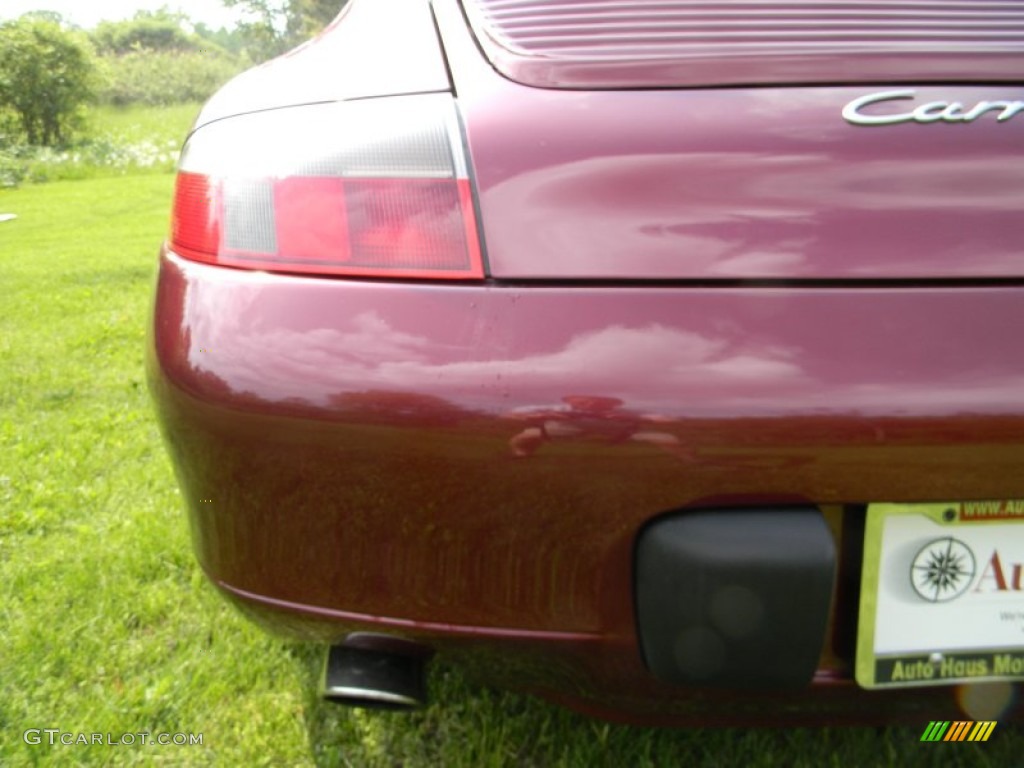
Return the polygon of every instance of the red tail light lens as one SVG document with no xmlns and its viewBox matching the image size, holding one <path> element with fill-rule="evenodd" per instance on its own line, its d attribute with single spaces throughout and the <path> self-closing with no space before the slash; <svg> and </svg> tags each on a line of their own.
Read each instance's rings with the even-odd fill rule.
<svg viewBox="0 0 1024 768">
<path fill-rule="evenodd" d="M 220 219 L 210 178 L 202 175 L 184 172 L 180 172 L 177 178 L 172 222 L 171 241 L 174 248 L 184 256 L 204 260 L 212 260 L 219 248 L 220 238 L 219 225 Z"/>
<path fill-rule="evenodd" d="M 427 95 L 291 108 L 237 117 L 201 127 L 189 140 L 182 155 L 175 198 L 170 247 L 182 257 L 219 265 L 287 272 L 448 279 L 480 279 L 484 273 L 472 197 L 454 105 L 449 95 Z"/>
</svg>

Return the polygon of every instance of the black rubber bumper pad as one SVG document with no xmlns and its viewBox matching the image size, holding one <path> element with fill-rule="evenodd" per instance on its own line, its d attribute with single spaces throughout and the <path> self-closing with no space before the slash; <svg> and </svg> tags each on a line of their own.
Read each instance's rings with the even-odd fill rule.
<svg viewBox="0 0 1024 768">
<path fill-rule="evenodd" d="M 637 543 L 635 577 L 638 630 L 645 662 L 654 675 L 665 682 L 699 686 L 754 689 L 793 688 L 807 685 L 813 677 L 824 643 L 836 569 L 836 547 L 821 513 L 814 507 L 688 511 L 657 520 L 642 531 Z"/>
</svg>

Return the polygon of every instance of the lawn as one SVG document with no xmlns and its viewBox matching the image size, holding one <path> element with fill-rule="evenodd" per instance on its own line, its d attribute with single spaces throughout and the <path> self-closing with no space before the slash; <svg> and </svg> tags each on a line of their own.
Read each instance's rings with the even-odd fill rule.
<svg viewBox="0 0 1024 768">
<path fill-rule="evenodd" d="M 122 143 L 134 144 L 148 141 L 161 145 L 172 145 L 179 149 L 184 132 L 191 126 L 201 107 L 197 102 L 159 107 L 136 105 L 122 107 L 106 106 L 92 106 L 86 114 L 86 122 L 94 135 Z"/>
<path fill-rule="evenodd" d="M 354 712 L 320 702 L 316 696 L 322 649 L 283 642 L 252 628 L 206 584 L 193 560 L 180 499 L 152 416 L 143 374 L 144 337 L 157 248 L 164 233 L 173 180 L 167 173 L 33 185 L 0 193 L 0 213 L 17 213 L 18 219 L 0 224 L 0 590 L 0 765 L 537 766 L 712 766 L 1021 765 L 1012 730 L 998 728 L 988 744 L 921 744 L 921 729 L 723 730 L 654 730 L 598 723 L 526 697 L 479 688 L 449 667 L 432 670 L 433 704 L 414 715 Z M 54 729 L 73 734 L 202 733 L 202 746 L 69 746 L 25 743 L 26 729 Z"/>
</svg>

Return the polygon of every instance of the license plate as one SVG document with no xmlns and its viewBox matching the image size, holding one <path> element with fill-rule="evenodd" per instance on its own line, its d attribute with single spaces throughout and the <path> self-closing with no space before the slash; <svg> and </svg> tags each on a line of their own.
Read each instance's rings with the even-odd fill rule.
<svg viewBox="0 0 1024 768">
<path fill-rule="evenodd" d="M 867 511 L 855 674 L 858 684 L 867 688 L 922 686 L 997 680 L 1024 680 L 1024 500 L 915 504 L 872 504 Z"/>
</svg>

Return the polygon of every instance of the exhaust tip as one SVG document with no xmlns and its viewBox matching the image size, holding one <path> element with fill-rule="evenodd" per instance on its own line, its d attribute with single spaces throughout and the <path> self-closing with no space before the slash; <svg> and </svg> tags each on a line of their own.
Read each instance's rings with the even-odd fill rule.
<svg viewBox="0 0 1024 768">
<path fill-rule="evenodd" d="M 332 646 L 328 651 L 322 695 L 327 700 L 353 707 L 383 710 L 400 711 L 422 708 L 426 703 L 425 655 L 423 647 L 410 644 L 419 653 L 397 653 L 393 651 L 343 645 Z"/>
</svg>

